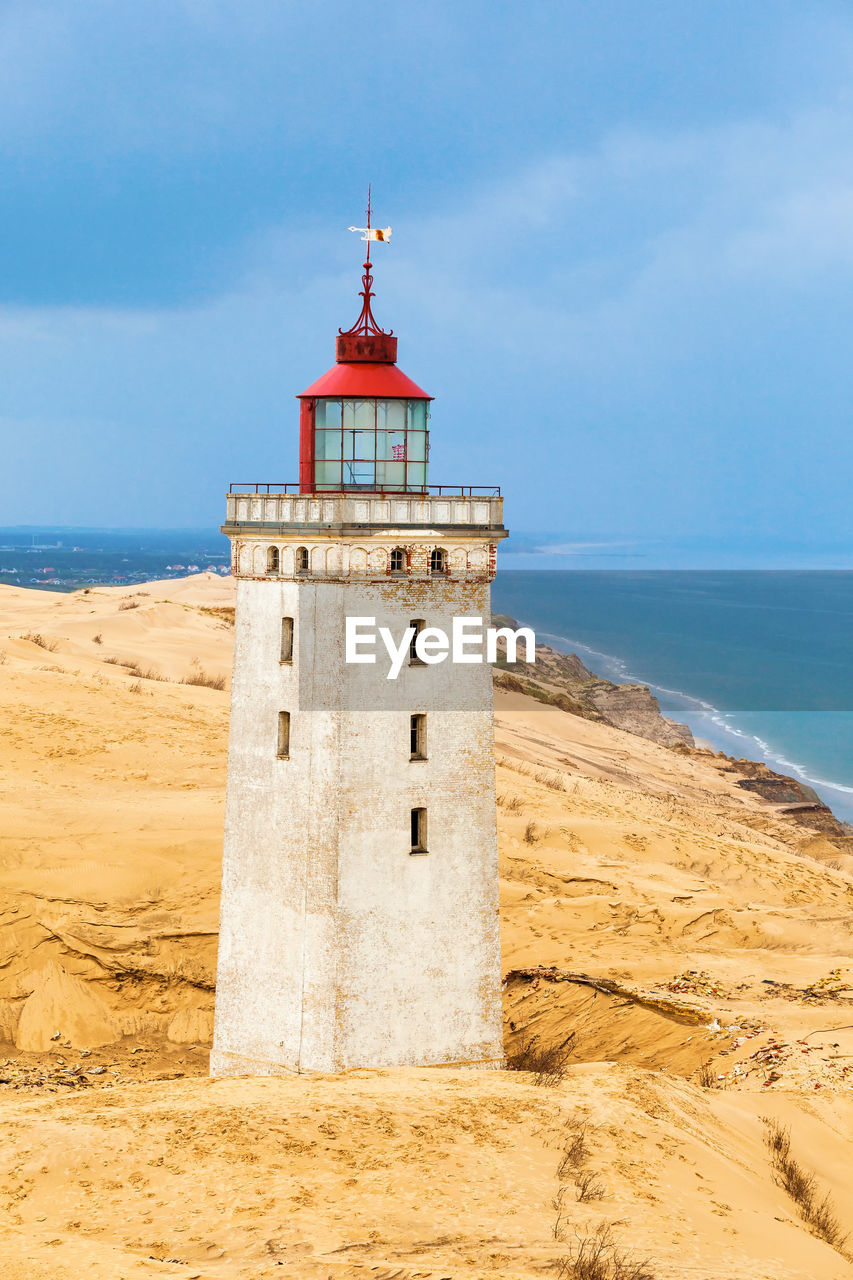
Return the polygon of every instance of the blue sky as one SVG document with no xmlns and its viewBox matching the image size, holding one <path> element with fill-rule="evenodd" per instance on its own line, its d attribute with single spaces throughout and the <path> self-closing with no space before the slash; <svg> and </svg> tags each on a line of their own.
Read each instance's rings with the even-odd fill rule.
<svg viewBox="0 0 853 1280">
<path fill-rule="evenodd" d="M 569 533 L 568 547 L 624 539 L 739 541 L 745 545 L 850 546 L 853 259 L 853 11 L 844 3 L 706 0 L 559 0 L 519 5 L 471 2 L 366 6 L 239 0 L 153 0 L 142 7 L 110 0 L 0 5 L 0 422 L 4 438 L 0 524 L 218 525 L 229 481 L 296 478 L 297 394 L 332 363 L 335 330 L 356 317 L 360 247 L 345 227 L 361 221 L 367 181 L 373 181 L 377 220 L 394 226 L 392 245 L 377 247 L 377 317 L 400 335 L 400 366 L 434 395 L 432 481 L 503 485 L 510 527 Z"/>
</svg>

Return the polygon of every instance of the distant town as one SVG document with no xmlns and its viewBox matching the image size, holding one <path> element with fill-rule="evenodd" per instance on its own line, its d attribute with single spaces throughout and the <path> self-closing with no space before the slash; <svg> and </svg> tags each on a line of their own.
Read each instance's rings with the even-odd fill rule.
<svg viewBox="0 0 853 1280">
<path fill-rule="evenodd" d="M 95 530 L 87 531 L 76 530 L 41 532 L 0 528 L 0 583 L 34 588 L 69 591 L 95 585 L 126 585 L 205 572 L 227 576 L 230 572 L 228 548 L 225 539 L 208 531 L 148 531 L 132 532 Z"/>
</svg>

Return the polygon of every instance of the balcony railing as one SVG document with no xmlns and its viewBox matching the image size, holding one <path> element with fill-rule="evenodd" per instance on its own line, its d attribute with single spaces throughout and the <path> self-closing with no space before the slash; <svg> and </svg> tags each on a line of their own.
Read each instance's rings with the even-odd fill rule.
<svg viewBox="0 0 853 1280">
<path fill-rule="evenodd" d="M 302 496 L 323 497 L 341 495 L 350 497 L 374 495 L 405 497 L 413 497 L 434 495 L 449 497 L 501 497 L 500 486 L 484 486 L 432 485 L 417 489 L 386 488 L 372 485 L 361 488 L 353 486 L 341 490 L 323 488 Z M 232 483 L 229 487 L 229 494 L 253 494 L 258 495 L 301 494 L 299 482 L 280 483 L 276 482 L 255 482 L 251 483 Z"/>
<path fill-rule="evenodd" d="M 354 490 L 310 493 L 269 491 L 260 486 L 247 490 L 233 485 L 226 499 L 226 533 L 276 532 L 284 536 L 314 531 L 323 538 L 363 529 L 379 530 L 393 528 L 424 529 L 435 526 L 497 531 L 502 529 L 502 499 L 497 488 L 438 486 L 423 492 L 385 492 Z"/>
</svg>

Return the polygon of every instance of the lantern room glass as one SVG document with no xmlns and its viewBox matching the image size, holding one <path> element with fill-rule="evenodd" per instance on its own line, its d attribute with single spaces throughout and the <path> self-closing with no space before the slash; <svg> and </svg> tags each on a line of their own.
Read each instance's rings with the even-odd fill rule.
<svg viewBox="0 0 853 1280">
<path fill-rule="evenodd" d="M 416 399 L 334 399 L 318 398 L 315 405 L 314 449 L 316 491 L 364 490 L 369 491 L 422 492 L 426 489 L 428 454 L 428 402 Z"/>
</svg>

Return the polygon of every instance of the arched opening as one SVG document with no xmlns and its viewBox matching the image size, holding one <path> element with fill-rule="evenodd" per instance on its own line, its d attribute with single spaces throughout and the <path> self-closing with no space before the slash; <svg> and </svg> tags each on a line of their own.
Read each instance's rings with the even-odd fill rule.
<svg viewBox="0 0 853 1280">
<path fill-rule="evenodd" d="M 393 574 L 403 574 L 407 573 L 408 567 L 408 554 L 403 548 L 395 547 L 390 554 L 390 572 Z"/>
<path fill-rule="evenodd" d="M 295 565 L 297 574 L 304 574 L 308 572 L 309 568 L 309 554 L 307 548 L 303 547 L 297 547 L 296 554 Z"/>
<path fill-rule="evenodd" d="M 278 547 L 270 546 L 267 552 L 267 574 L 278 574 L 280 565 L 280 555 Z"/>
<path fill-rule="evenodd" d="M 447 570 L 447 556 L 446 551 L 442 548 L 435 548 L 431 551 L 430 560 L 430 570 L 431 574 L 446 574 Z"/>
</svg>

